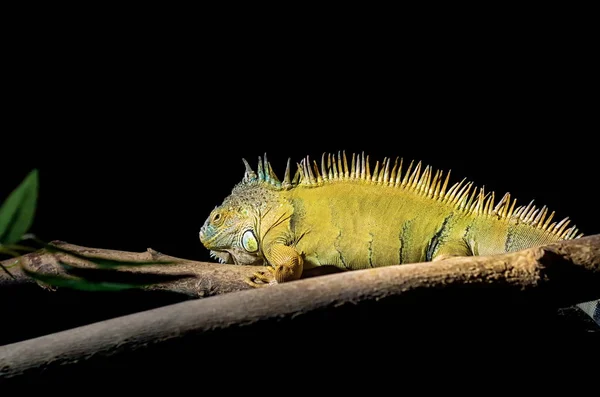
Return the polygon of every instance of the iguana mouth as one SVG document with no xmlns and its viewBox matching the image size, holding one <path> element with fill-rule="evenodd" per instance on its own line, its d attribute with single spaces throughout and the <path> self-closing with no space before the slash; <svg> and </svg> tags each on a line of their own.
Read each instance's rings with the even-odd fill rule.
<svg viewBox="0 0 600 397">
<path fill-rule="evenodd" d="M 233 256 L 228 252 L 224 251 L 210 250 L 210 255 L 211 257 L 216 259 L 222 264 L 234 264 Z"/>
</svg>

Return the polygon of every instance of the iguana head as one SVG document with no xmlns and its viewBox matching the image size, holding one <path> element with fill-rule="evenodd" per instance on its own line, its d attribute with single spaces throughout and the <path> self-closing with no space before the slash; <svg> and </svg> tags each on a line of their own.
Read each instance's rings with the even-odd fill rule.
<svg viewBox="0 0 600 397">
<path fill-rule="evenodd" d="M 239 193 L 235 188 L 231 195 L 225 199 L 223 203 L 213 209 L 200 230 L 199 237 L 202 244 L 210 250 L 211 256 L 216 258 L 223 263 L 231 263 L 248 265 L 255 264 L 261 260 L 257 235 L 257 229 L 259 214 L 256 208 L 251 204 L 238 199 Z"/>
<path fill-rule="evenodd" d="M 281 186 L 265 157 L 264 164 L 259 156 L 258 176 L 244 159 L 246 170 L 243 181 L 234 187 L 230 195 L 219 205 L 212 210 L 199 232 L 199 238 L 204 247 L 210 250 L 210 255 L 223 263 L 232 263 L 242 265 L 259 265 L 264 263 L 261 240 L 272 227 L 274 217 L 280 202 L 277 193 Z"/>
</svg>

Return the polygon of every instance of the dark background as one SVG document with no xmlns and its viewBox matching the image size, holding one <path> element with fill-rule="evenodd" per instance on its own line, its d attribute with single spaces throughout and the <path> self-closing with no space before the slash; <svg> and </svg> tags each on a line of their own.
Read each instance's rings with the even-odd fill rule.
<svg viewBox="0 0 600 397">
<path fill-rule="evenodd" d="M 465 177 L 496 192 L 498 200 L 507 190 L 524 205 L 532 199 L 556 212 L 555 220 L 570 216 L 585 234 L 600 233 L 597 197 L 598 173 L 598 68 L 595 23 L 587 24 L 585 10 L 550 9 L 550 5 L 489 10 L 429 8 L 418 14 L 405 11 L 351 9 L 348 3 L 330 10 L 322 5 L 312 10 L 243 9 L 240 5 L 216 12 L 209 10 L 151 8 L 150 3 L 136 8 L 59 9 L 54 3 L 49 10 L 38 4 L 19 14 L 7 12 L 2 54 L 2 95 L 0 141 L 0 201 L 34 168 L 40 169 L 39 206 L 31 232 L 46 240 L 61 240 L 84 246 L 133 251 L 155 250 L 183 258 L 210 260 L 198 239 L 198 230 L 208 215 L 243 177 L 242 156 L 255 165 L 258 156 L 266 152 L 280 178 L 288 156 L 295 162 L 307 154 L 317 160 L 323 152 L 343 150 L 368 153 L 373 161 L 388 156 L 419 160 L 436 168 L 452 170 L 453 182 Z M 39 334 L 156 304 L 140 299 L 69 297 L 68 293 L 60 300 L 11 297 L 3 339 Z M 552 344 L 537 343 L 546 333 L 536 332 L 536 344 L 546 349 Z M 586 328 L 568 321 L 564 329 L 579 330 Z M 39 314 L 23 316 L 23 305 Z M 425 357 L 450 357 L 446 352 Z M 512 335 L 532 335 L 520 330 Z M 511 344 L 500 344 L 512 353 Z"/>
<path fill-rule="evenodd" d="M 500 27 L 485 34 L 458 25 L 444 31 L 412 30 L 402 25 L 385 25 L 370 31 L 327 28 L 318 32 L 306 27 L 288 33 L 258 25 L 251 29 L 206 28 L 204 22 L 178 24 L 176 18 L 164 26 L 139 17 L 131 28 L 117 29 L 128 25 L 80 22 L 65 27 L 59 23 L 34 33 L 5 60 L 11 71 L 5 75 L 0 195 L 3 199 L 33 167 L 40 169 L 39 209 L 31 231 L 46 240 L 61 240 L 84 246 L 139 251 L 149 247 L 174 256 L 207 260 L 208 254 L 198 241 L 198 231 L 208 214 L 243 176 L 242 156 L 254 164 L 265 151 L 281 179 L 288 156 L 295 162 L 307 154 L 318 160 L 322 152 L 343 150 L 369 153 L 372 160 L 400 156 L 452 172 L 454 182 L 464 177 L 497 192 L 497 200 L 508 190 L 524 205 L 533 199 L 557 212 L 555 220 L 569 215 L 585 234 L 600 233 L 596 196 L 598 143 L 597 69 L 584 41 L 585 26 L 570 38 L 559 31 L 542 35 L 537 30 Z"/>
</svg>

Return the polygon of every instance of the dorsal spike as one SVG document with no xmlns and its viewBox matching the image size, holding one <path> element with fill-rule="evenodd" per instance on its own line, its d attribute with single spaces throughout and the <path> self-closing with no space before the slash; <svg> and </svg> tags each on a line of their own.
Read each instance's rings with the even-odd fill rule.
<svg viewBox="0 0 600 397">
<path fill-rule="evenodd" d="M 361 168 L 360 179 L 364 180 L 366 175 L 366 168 L 364 152 L 363 150 L 361 157 Z"/>
<path fill-rule="evenodd" d="M 302 177 L 301 173 L 302 173 L 300 164 L 297 163 L 297 166 L 295 174 L 293 179 L 292 180 L 292 186 L 296 186 L 300 184 L 302 181 Z"/>
<path fill-rule="evenodd" d="M 384 180 L 384 176 L 386 165 L 388 161 L 387 157 L 386 157 L 381 164 L 381 166 L 378 172 L 377 181 L 378 184 L 382 184 Z"/>
<path fill-rule="evenodd" d="M 547 230 L 551 221 L 553 218 L 555 214 L 554 210 L 548 217 L 542 227 L 543 230 Z"/>
<path fill-rule="evenodd" d="M 393 167 L 390 175 L 389 184 L 391 185 L 395 185 L 396 183 L 396 178 L 398 166 L 399 158 L 399 156 L 397 156 Z"/>
<path fill-rule="evenodd" d="M 421 186 L 420 189 L 421 194 L 427 197 L 429 195 L 431 188 L 431 184 L 433 176 L 433 170 L 431 166 L 427 166 L 425 172 L 424 176 L 421 177 L 422 181 L 423 181 Z"/>
<path fill-rule="evenodd" d="M 495 193 L 496 192 L 492 191 L 487 200 L 485 206 L 484 210 L 484 214 L 488 215 L 491 214 L 492 209 L 494 205 L 495 197 Z"/>
<path fill-rule="evenodd" d="M 413 189 L 416 187 L 421 171 L 421 167 L 422 163 L 423 162 L 419 161 L 416 166 L 410 177 L 408 181 L 408 184 L 411 189 Z"/>
<path fill-rule="evenodd" d="M 423 182 L 423 186 L 421 188 L 421 193 L 426 197 L 430 197 L 433 193 L 433 188 L 432 183 L 436 175 L 433 174 L 433 168 L 429 166 L 428 165 L 427 174 L 427 178 L 425 178 Z"/>
<path fill-rule="evenodd" d="M 264 153 L 263 162 L 264 178 L 265 182 L 270 183 L 270 176 L 271 176 L 269 172 L 269 164 L 267 159 L 267 155 L 268 154 Z"/>
<path fill-rule="evenodd" d="M 540 210 L 534 207 L 533 207 L 525 217 L 524 220 L 526 223 L 531 224 L 531 223 L 536 215 L 537 215 L 539 211 Z"/>
<path fill-rule="evenodd" d="M 516 208 L 514 213 L 513 216 L 513 217 L 518 218 L 520 219 L 522 214 L 524 211 L 525 207 L 524 206 L 520 206 Z"/>
<path fill-rule="evenodd" d="M 403 162 L 403 158 L 400 158 L 400 162 L 398 166 L 397 173 L 397 175 L 395 179 L 394 184 L 396 187 L 401 186 L 402 176 L 402 170 Z"/>
<path fill-rule="evenodd" d="M 480 190 L 476 202 L 477 200 L 477 203 L 475 207 L 475 211 L 480 214 L 483 210 L 485 197 L 486 197 L 485 191 L 485 187 L 483 185 Z"/>
<path fill-rule="evenodd" d="M 538 210 L 537 210 L 535 206 L 533 206 L 526 212 L 528 213 L 523 214 L 523 220 L 528 223 L 530 222 L 537 213 Z"/>
<path fill-rule="evenodd" d="M 415 190 L 417 193 L 421 193 L 424 182 L 425 178 L 426 180 L 427 167 L 426 167 L 423 173 L 419 178 L 414 180 L 413 183 Z"/>
<path fill-rule="evenodd" d="M 491 194 L 491 192 L 489 192 L 484 194 L 484 195 L 480 197 L 480 203 L 479 201 L 477 210 L 479 214 L 487 214 L 486 210 L 489 204 L 489 200 L 488 199 Z"/>
<path fill-rule="evenodd" d="M 290 178 L 290 176 L 291 158 L 288 158 L 285 171 L 284 178 L 282 185 L 286 189 L 291 187 L 292 185 Z"/>
<path fill-rule="evenodd" d="M 575 236 L 578 230 L 575 225 L 568 229 L 568 230 L 565 234 L 564 238 L 567 239 L 573 239 Z"/>
<path fill-rule="evenodd" d="M 343 166 L 342 162 L 341 151 L 338 151 L 338 157 L 337 155 L 338 165 L 338 174 L 340 179 L 344 179 L 344 175 Z"/>
<path fill-rule="evenodd" d="M 324 180 L 325 180 L 329 179 L 325 160 L 325 151 L 322 155 L 321 162 L 321 173 Z"/>
<path fill-rule="evenodd" d="M 477 188 L 474 188 L 464 205 L 467 210 L 470 213 L 474 213 L 472 212 L 476 211 L 479 196 L 477 192 Z"/>
<path fill-rule="evenodd" d="M 355 153 L 352 153 L 351 165 L 350 176 L 351 179 L 355 179 L 356 177 L 356 166 L 355 157 Z"/>
<path fill-rule="evenodd" d="M 452 200 L 453 195 L 455 191 L 458 187 L 459 183 L 454 183 L 448 190 L 446 194 L 443 196 L 443 200 L 449 202 Z M 462 183 L 461 181 L 460 183 Z M 464 182 L 464 179 L 463 180 Z"/>
<path fill-rule="evenodd" d="M 309 156 L 307 156 L 305 162 L 305 167 L 307 175 L 308 175 L 309 181 L 310 184 L 314 184 L 316 183 L 316 179 L 313 173 L 310 161 Z"/>
<path fill-rule="evenodd" d="M 447 173 L 445 181 L 441 188 L 439 195 L 440 198 L 445 198 L 446 194 L 446 190 L 449 182 L 451 171 L 450 169 Z"/>
<path fill-rule="evenodd" d="M 492 213 L 499 214 L 500 216 L 504 216 L 505 209 L 507 208 L 510 203 L 510 193 L 506 192 L 504 195 L 495 207 L 493 208 Z"/>
<path fill-rule="evenodd" d="M 511 196 L 510 193 L 506 193 L 506 201 L 500 213 L 501 217 L 509 218 L 512 214 L 511 200 Z M 516 202 L 516 199 L 513 199 L 512 204 L 513 208 Z"/>
<path fill-rule="evenodd" d="M 434 199 L 438 199 L 439 195 L 440 187 L 441 189 L 442 172 L 439 170 L 437 170 L 434 176 L 432 181 L 432 185 L 430 189 L 430 196 Z"/>
<path fill-rule="evenodd" d="M 428 190 L 430 181 L 431 179 L 430 173 L 431 169 L 430 166 L 426 166 L 426 167 L 420 179 L 419 180 L 417 188 L 418 188 L 418 192 L 421 194 L 426 194 Z"/>
<path fill-rule="evenodd" d="M 304 170 L 304 160 L 301 160 L 300 163 L 297 163 L 298 168 L 296 173 L 298 177 L 298 183 L 303 185 L 304 184 L 306 183 L 307 176 L 305 175 Z"/>
<path fill-rule="evenodd" d="M 449 189 L 448 194 L 448 202 L 452 203 L 453 202 L 455 201 L 455 197 L 457 197 L 457 193 L 466 180 L 466 178 L 462 178 L 464 179 L 457 183 L 456 183 Z"/>
<path fill-rule="evenodd" d="M 343 151 L 343 155 L 344 171 L 344 175 L 347 180 L 350 176 L 348 165 L 347 156 L 346 158 L 346 153 L 347 152 Z"/>
<path fill-rule="evenodd" d="M 383 183 L 387 185 L 389 182 L 389 167 L 391 159 L 392 158 L 388 158 L 386 163 L 385 164 L 383 175 Z"/>
<path fill-rule="evenodd" d="M 335 153 L 333 154 L 332 155 L 332 163 L 333 173 L 333 177 L 336 181 L 339 177 L 336 157 Z"/>
<path fill-rule="evenodd" d="M 547 212 L 547 206 L 544 205 L 539 213 L 535 218 L 532 223 L 533 226 L 537 226 L 541 224 L 542 223 Z"/>
<path fill-rule="evenodd" d="M 564 218 L 556 227 L 556 234 L 560 236 L 563 232 L 564 230 L 570 222 L 570 220 L 567 216 L 567 218 Z"/>
<path fill-rule="evenodd" d="M 514 209 L 517 201 L 516 199 L 517 198 L 513 199 L 512 204 L 508 210 L 506 214 L 506 218 L 508 219 L 512 218 Z M 507 207 L 508 209 L 508 206 Z"/>
<path fill-rule="evenodd" d="M 306 185 L 310 185 L 311 183 L 310 174 L 309 176 L 306 159 L 305 157 L 301 162 L 302 170 L 302 184 Z"/>
<path fill-rule="evenodd" d="M 328 168 L 328 178 L 330 179 L 334 179 L 333 173 L 333 169 L 331 163 L 332 163 L 331 158 L 331 153 L 328 153 L 327 170 Z"/>
<path fill-rule="evenodd" d="M 281 187 L 281 183 L 274 171 L 273 171 L 271 163 L 269 161 L 268 166 L 268 173 L 270 177 L 270 183 L 277 187 Z"/>
<path fill-rule="evenodd" d="M 245 158 L 241 158 L 245 166 L 245 172 L 243 180 L 245 182 L 253 181 L 257 179 L 257 175 L 253 170 L 248 162 Z"/>
<path fill-rule="evenodd" d="M 457 195 L 457 196 L 454 202 L 459 207 L 464 205 L 469 199 L 469 193 L 473 185 L 473 182 L 468 182 L 460 191 Z"/>
<path fill-rule="evenodd" d="M 373 171 L 373 174 L 371 178 L 372 181 L 377 182 L 379 169 L 379 161 L 376 161 L 375 167 Z"/>
<path fill-rule="evenodd" d="M 401 184 L 401 187 L 404 188 L 407 184 L 409 180 L 410 174 L 414 161 L 412 159 L 407 170 L 404 175 L 404 177 Z M 398 177 L 400 177 L 400 170 L 399 173 Z"/>
<path fill-rule="evenodd" d="M 263 162 L 261 156 L 258 156 L 258 171 L 257 169 L 258 176 L 258 180 L 260 181 L 264 181 L 265 179 L 265 177 L 263 167 Z"/>
<path fill-rule="evenodd" d="M 316 181 L 319 185 L 320 184 L 323 182 L 323 179 L 320 174 L 316 160 L 313 160 L 313 165 L 314 173 L 316 177 Z"/>
<path fill-rule="evenodd" d="M 524 220 L 531 208 L 533 204 L 534 200 L 530 200 L 532 201 L 524 208 L 523 207 L 523 211 L 520 212 L 520 219 L 523 220 Z"/>
</svg>

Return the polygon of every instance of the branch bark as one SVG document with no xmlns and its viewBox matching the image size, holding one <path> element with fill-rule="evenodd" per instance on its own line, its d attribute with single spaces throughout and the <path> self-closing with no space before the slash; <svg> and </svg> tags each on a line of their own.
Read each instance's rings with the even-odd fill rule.
<svg viewBox="0 0 600 397">
<path fill-rule="evenodd" d="M 258 358 L 272 366 L 293 363 L 299 356 L 319 354 L 325 361 L 335 345 L 336 353 L 350 350 L 355 354 L 383 350 L 387 355 L 406 354 L 407 345 L 398 342 L 426 337 L 429 344 L 446 344 L 459 334 L 471 341 L 493 339 L 492 335 L 502 334 L 504 339 L 518 335 L 531 338 L 561 332 L 548 314 L 559 308 L 600 298 L 600 234 L 578 239 L 507 254 L 485 257 L 453 258 L 437 262 L 401 265 L 322 276 L 260 289 L 233 292 L 166 306 L 0 347 L 0 375 L 4 382 L 37 380 L 100 379 L 108 374 L 132 383 L 151 376 L 190 376 L 201 368 L 214 370 L 235 361 L 236 368 L 255 365 Z M 352 337 L 351 349 L 344 340 L 344 334 Z M 193 369 L 186 363 L 193 359 Z M 418 345 L 421 352 L 427 345 Z"/>
<path fill-rule="evenodd" d="M 85 247 L 58 241 L 51 244 L 76 253 L 101 258 L 117 260 L 138 261 L 175 261 L 174 265 L 156 265 L 126 268 L 126 271 L 133 272 L 141 271 L 168 274 L 189 274 L 195 277 L 146 287 L 142 289 L 165 291 L 184 295 L 188 298 L 199 298 L 251 288 L 242 280 L 257 270 L 256 266 L 238 266 L 189 260 L 162 254 L 150 248 L 144 252 L 133 252 Z M 60 264 L 58 260 L 82 267 L 93 267 L 89 263 L 83 260 L 60 253 L 49 253 L 44 250 L 40 250 L 29 254 L 23 255 L 20 259 L 22 266 L 35 271 L 53 275 L 68 275 Z M 0 288 L 9 287 L 16 287 L 28 284 L 37 284 L 37 282 L 23 272 L 20 266 L 11 266 L 16 260 L 8 259 L 1 262 L 5 267 L 9 267 L 12 277 L 4 272 L 0 272 Z"/>
<path fill-rule="evenodd" d="M 52 253 L 42 250 L 24 255 L 20 258 L 20 265 L 12 266 L 16 260 L 8 259 L 1 262 L 10 272 L 12 277 L 0 270 L 0 302 L 4 302 L 1 313 L 2 323 L 11 325 L 2 327 L 0 334 L 0 345 L 35 337 L 115 317 L 183 301 L 249 289 L 251 287 L 242 280 L 258 269 L 252 266 L 238 266 L 188 260 L 163 254 L 149 248 L 146 252 L 133 252 L 85 247 L 54 240 L 53 245 L 81 254 L 107 259 L 127 261 L 174 261 L 173 265 L 144 266 L 139 268 L 130 267 L 123 271 L 134 272 L 140 271 L 167 274 L 189 274 L 195 277 L 119 292 L 88 292 L 72 290 L 65 288 L 52 288 L 33 279 L 23 272 L 21 266 L 44 274 L 68 276 L 63 266 L 59 265 L 59 260 L 69 264 L 81 267 L 92 267 L 91 263 L 60 253 Z"/>
<path fill-rule="evenodd" d="M 12 276 L 0 270 L 0 302 L 9 302 L 2 309 L 2 322 L 12 326 L 3 328 L 0 334 L 0 345 L 35 337 L 87 324 L 191 299 L 198 299 L 252 288 L 242 280 L 258 270 L 256 266 L 240 266 L 190 260 L 162 254 L 150 248 L 143 252 L 134 252 L 86 247 L 54 240 L 53 245 L 79 254 L 106 259 L 126 261 L 171 261 L 176 263 L 168 265 L 144 266 L 139 268 L 130 267 L 123 271 L 135 273 L 139 271 L 173 275 L 178 274 L 192 275 L 193 277 L 120 292 L 90 292 L 76 291 L 65 288 L 52 288 L 36 281 L 23 272 L 21 266 L 43 274 L 69 276 L 59 261 L 81 267 L 93 267 L 89 262 L 61 253 L 51 253 L 41 250 L 20 257 L 20 266 L 13 266 L 15 259 L 8 259 L 0 262 L 8 270 Z M 315 269 L 309 277 L 331 272 L 333 269 Z"/>
</svg>

